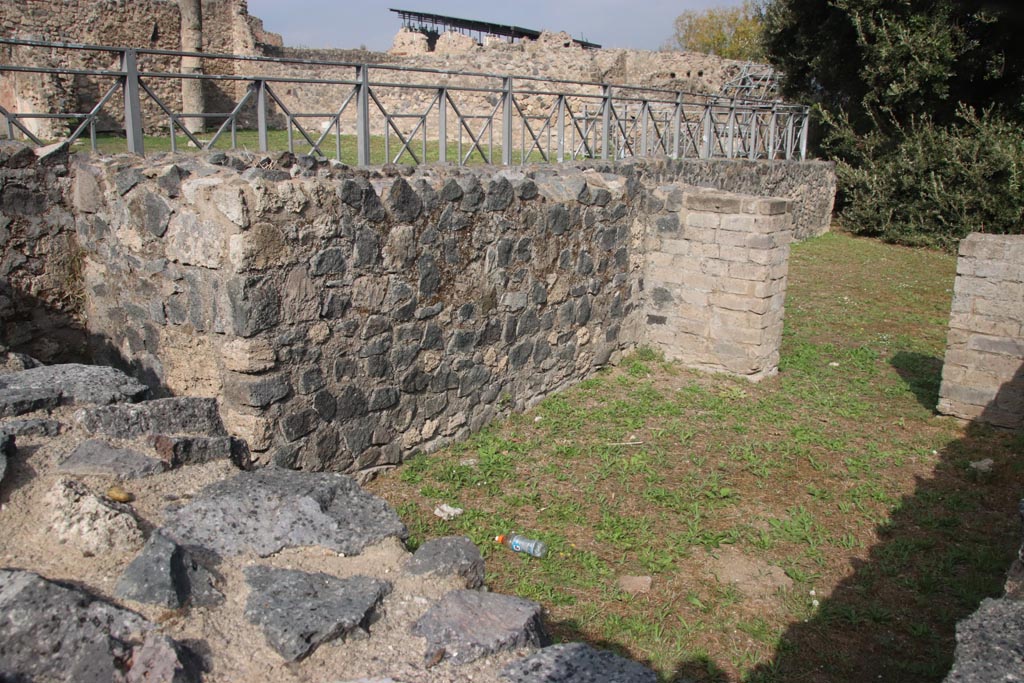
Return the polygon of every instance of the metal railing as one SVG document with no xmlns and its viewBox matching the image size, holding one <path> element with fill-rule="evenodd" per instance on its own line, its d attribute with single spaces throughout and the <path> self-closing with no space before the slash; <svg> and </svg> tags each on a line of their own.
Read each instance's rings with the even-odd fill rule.
<svg viewBox="0 0 1024 683">
<path fill-rule="evenodd" d="M 806 159 L 809 108 L 780 102 L 702 95 L 661 89 L 542 78 L 416 68 L 385 64 L 360 64 L 0 39 L 6 58 L 0 62 L 0 78 L 68 79 L 89 84 L 96 94 L 85 111 L 18 111 L 0 106 L 9 139 L 20 135 L 40 146 L 48 141 L 32 129 L 40 119 L 65 121 L 67 134 L 52 137 L 74 143 L 87 133 L 94 150 L 100 125 L 123 131 L 128 152 L 145 155 L 145 131 L 168 134 L 172 152 L 182 143 L 205 150 L 226 144 L 236 150 L 240 131 L 254 129 L 259 152 L 269 151 L 272 131 L 286 129 L 288 150 L 295 152 L 296 143 L 311 154 L 366 166 L 374 158 L 392 162 L 454 161 L 462 165 L 476 159 L 492 163 L 557 162 L 587 158 L 604 160 L 657 155 L 686 158 Z M 223 111 L 179 112 L 183 79 L 199 79 L 208 90 L 216 89 Z M 202 58 L 206 73 L 185 73 L 175 69 L 181 57 Z M 191 122 L 199 120 L 211 125 L 212 137 Z"/>
</svg>

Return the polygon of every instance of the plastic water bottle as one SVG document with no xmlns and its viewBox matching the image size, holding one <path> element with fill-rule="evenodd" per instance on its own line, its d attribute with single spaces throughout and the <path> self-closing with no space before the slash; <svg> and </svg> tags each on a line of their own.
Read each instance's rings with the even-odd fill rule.
<svg viewBox="0 0 1024 683">
<path fill-rule="evenodd" d="M 541 558 L 545 556 L 547 552 L 547 547 L 545 543 L 539 540 L 531 539 L 521 535 L 516 534 L 504 535 L 495 536 L 495 541 L 504 545 L 515 552 L 523 552 L 535 557 Z"/>
</svg>

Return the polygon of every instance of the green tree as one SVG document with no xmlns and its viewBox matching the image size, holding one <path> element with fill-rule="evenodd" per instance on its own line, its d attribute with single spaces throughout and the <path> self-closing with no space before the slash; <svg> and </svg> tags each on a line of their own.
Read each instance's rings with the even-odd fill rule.
<svg viewBox="0 0 1024 683">
<path fill-rule="evenodd" d="M 765 8 L 763 42 L 768 60 L 784 74 L 783 91 L 790 98 L 816 104 L 820 152 L 838 162 L 841 214 L 851 229 L 906 243 L 927 243 L 950 247 L 967 231 L 1021 232 L 1024 212 L 1020 173 L 1024 162 L 1024 40 L 1024 9 L 1017 0 L 774 0 Z"/>
<path fill-rule="evenodd" d="M 749 61 L 762 61 L 764 54 L 762 48 L 762 7 L 756 0 L 744 0 L 743 5 L 711 8 L 703 11 L 689 10 L 682 13 L 675 20 L 675 33 L 665 46 L 666 49 L 677 49 L 714 54 L 724 58 Z"/>
</svg>

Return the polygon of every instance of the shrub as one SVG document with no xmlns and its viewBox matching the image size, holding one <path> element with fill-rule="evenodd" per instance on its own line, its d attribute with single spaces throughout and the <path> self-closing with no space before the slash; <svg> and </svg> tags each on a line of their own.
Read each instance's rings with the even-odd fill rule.
<svg viewBox="0 0 1024 683">
<path fill-rule="evenodd" d="M 960 239 L 972 232 L 1024 234 L 1024 130 L 989 110 L 980 114 L 961 108 L 959 123 L 940 127 L 929 117 L 917 118 L 894 136 L 863 136 L 855 149 L 848 128 L 838 124 L 829 142 L 836 148 L 846 148 L 837 167 L 840 184 L 841 222 L 851 231 L 906 245 L 938 247 L 954 251 Z"/>
</svg>

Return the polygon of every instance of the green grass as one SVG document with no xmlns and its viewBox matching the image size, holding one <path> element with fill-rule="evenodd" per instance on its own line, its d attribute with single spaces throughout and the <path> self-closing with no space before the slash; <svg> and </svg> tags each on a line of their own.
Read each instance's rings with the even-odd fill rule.
<svg viewBox="0 0 1024 683">
<path fill-rule="evenodd" d="M 793 246 L 780 374 L 755 386 L 733 378 L 697 374 L 666 362 L 655 351 L 640 349 L 618 366 L 547 399 L 527 414 L 513 416 L 449 450 L 416 458 L 370 487 L 396 505 L 411 531 L 414 546 L 426 538 L 464 532 L 486 553 L 490 588 L 542 601 L 556 637 L 610 648 L 654 667 L 663 681 L 940 681 L 952 662 L 955 621 L 972 612 L 984 596 L 997 595 L 1019 539 L 1014 512 L 1019 498 L 1024 438 L 992 428 L 963 426 L 934 414 L 955 265 L 953 256 L 832 234 Z M 726 547 L 765 569 L 784 572 L 792 583 L 782 590 L 755 598 L 746 587 L 719 582 L 711 566 Z M 492 543 L 493 536 L 511 530 L 546 540 L 551 552 L 542 560 L 516 555 Z M 631 597 L 616 588 L 619 575 L 651 575 L 652 591 Z M 446 523 L 429 514 L 442 501 L 465 508 L 466 514 Z M 968 465 L 984 456 L 996 461 L 994 475 L 979 481 Z"/>
<path fill-rule="evenodd" d="M 371 137 L 370 150 L 371 166 L 387 163 L 410 164 L 439 161 L 440 146 L 437 140 L 427 140 L 425 151 L 421 138 L 410 144 L 411 152 L 405 151 L 399 156 L 404 144 L 394 135 L 387 139 L 381 135 Z M 501 163 L 502 149 L 499 145 L 480 144 L 483 154 L 466 140 L 460 149 L 458 142 L 448 143 L 446 153 L 448 162 L 463 160 L 468 164 Z M 100 133 L 97 137 L 97 152 L 104 154 L 126 153 L 128 144 L 123 136 Z M 260 155 L 258 135 L 255 130 L 239 130 L 236 135 L 234 149 L 256 155 Z M 172 147 L 170 135 L 157 136 L 145 135 L 143 144 L 146 155 L 170 152 Z M 358 160 L 356 135 L 342 135 L 340 141 L 340 161 L 355 166 Z M 268 152 L 281 152 L 289 149 L 287 130 L 269 130 L 268 135 Z M 338 159 L 338 140 L 336 135 L 330 134 L 318 145 L 322 156 L 331 159 Z M 293 134 L 292 148 L 295 154 L 311 154 L 313 147 L 296 130 Z M 197 151 L 186 136 L 180 135 L 175 138 L 179 153 L 193 153 Z M 213 145 L 213 149 L 226 151 L 232 149 L 230 131 L 226 131 Z M 77 151 L 91 150 L 90 140 L 85 137 L 78 139 L 72 148 Z M 534 150 L 527 161 L 535 162 L 543 161 L 540 153 Z M 204 143 L 212 139 L 214 131 L 196 136 Z M 522 163 L 522 150 L 513 152 L 513 163 Z M 320 134 L 310 135 L 315 143 Z"/>
</svg>

